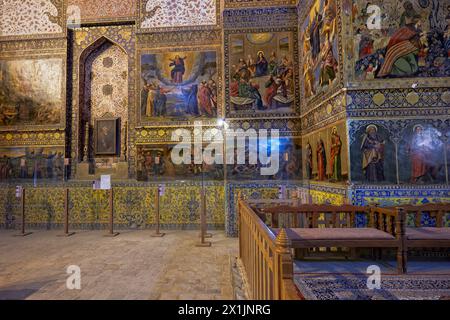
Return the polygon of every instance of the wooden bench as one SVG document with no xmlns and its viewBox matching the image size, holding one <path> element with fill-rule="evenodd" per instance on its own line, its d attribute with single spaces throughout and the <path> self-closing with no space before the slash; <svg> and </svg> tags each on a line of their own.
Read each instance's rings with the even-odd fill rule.
<svg viewBox="0 0 450 320">
<path fill-rule="evenodd" d="M 404 245 L 405 223 L 405 216 L 402 209 L 392 209 L 373 207 L 361 207 L 349 205 L 338 206 L 326 205 L 302 205 L 294 206 L 286 205 L 263 207 L 252 206 L 253 210 L 260 216 L 272 214 L 272 226 L 274 233 L 278 234 L 280 227 L 285 227 L 293 249 L 302 249 L 324 247 L 369 248 L 394 248 L 397 252 L 397 268 L 399 273 L 406 273 L 406 253 Z M 278 226 L 279 216 L 287 213 L 293 217 L 287 226 Z M 365 227 L 358 228 L 356 222 L 357 214 L 365 215 L 367 222 Z"/>
<path fill-rule="evenodd" d="M 427 204 L 417 206 L 409 205 L 401 206 L 406 215 L 414 215 L 414 227 L 406 226 L 405 231 L 405 251 L 409 248 L 450 248 L 450 228 L 445 226 L 445 217 L 447 213 L 450 213 L 450 204 Z M 422 220 L 424 214 L 429 214 L 430 218 L 435 220 L 435 226 L 422 226 Z"/>
</svg>

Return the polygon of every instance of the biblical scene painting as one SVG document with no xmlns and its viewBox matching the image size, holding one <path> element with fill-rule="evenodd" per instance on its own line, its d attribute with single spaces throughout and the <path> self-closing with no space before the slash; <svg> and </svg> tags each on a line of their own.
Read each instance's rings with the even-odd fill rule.
<svg viewBox="0 0 450 320">
<path fill-rule="evenodd" d="M 445 183 L 445 145 L 443 139 L 443 134 L 436 129 L 428 125 L 422 124 L 416 124 L 408 127 L 404 130 L 402 140 L 399 146 L 399 178 L 401 183 L 422 184 Z"/>
<path fill-rule="evenodd" d="M 59 125 L 62 121 L 62 111 L 64 107 L 63 89 L 64 77 L 64 61 L 60 58 L 50 58 L 48 59 L 32 59 L 4 60 L 0 61 L 0 127 L 7 126 L 50 125 Z"/>
<path fill-rule="evenodd" d="M 346 124 L 342 122 L 338 124 L 307 136 L 303 138 L 303 150 L 304 178 L 310 180 L 336 182 L 342 182 L 348 180 L 348 164 L 347 147 Z"/>
<path fill-rule="evenodd" d="M 303 32 L 301 36 L 303 61 L 302 62 L 303 88 L 303 97 L 308 100 L 320 93 L 325 91 L 334 86 L 338 81 L 338 71 L 339 61 L 338 46 L 337 13 L 336 0 L 316 0 L 311 9 L 302 27 Z"/>
<path fill-rule="evenodd" d="M 218 96 L 218 77 L 216 51 L 199 52 L 195 51 L 171 52 L 141 55 L 141 121 L 155 121 L 167 118 L 181 119 L 192 118 L 217 118 Z"/>
<path fill-rule="evenodd" d="M 95 151 L 96 155 L 118 155 L 118 138 L 119 118 L 112 118 L 110 119 L 97 119 L 95 122 Z"/>
<path fill-rule="evenodd" d="M 174 145 L 160 144 L 162 145 L 139 145 L 137 151 L 137 180 L 142 181 L 169 180 L 198 179 L 217 180 L 223 180 L 224 176 L 223 166 L 219 164 L 194 164 L 194 148 L 191 148 L 191 164 L 174 164 L 172 160 L 171 155 Z"/>
<path fill-rule="evenodd" d="M 355 74 L 356 80 L 367 80 L 389 78 L 427 77 L 450 77 L 450 5 L 448 1 L 440 0 L 383 1 L 379 0 L 367 2 L 367 1 L 358 0 L 353 2 L 352 14 L 354 33 L 350 50 L 355 62 Z"/>
<path fill-rule="evenodd" d="M 0 181 L 6 181 L 24 179 L 40 179 L 49 179 L 62 180 L 64 176 L 64 146 L 59 147 L 24 147 L 0 148 Z"/>
<path fill-rule="evenodd" d="M 249 114 L 273 112 L 278 113 L 294 112 L 295 90 L 295 82 L 293 60 L 293 52 L 292 37 L 290 33 L 279 32 L 281 33 L 259 33 L 230 35 L 229 86 L 230 114 Z"/>
<path fill-rule="evenodd" d="M 250 163 L 249 152 L 249 147 L 247 142 L 245 152 L 246 156 L 245 160 L 245 164 L 238 164 L 237 161 L 232 165 L 227 165 L 227 179 L 232 180 L 296 180 L 301 179 L 302 175 L 301 160 L 301 142 L 299 139 L 287 138 L 279 138 L 279 140 L 274 140 L 268 139 L 266 143 L 263 141 L 259 141 L 258 146 L 258 150 L 263 150 L 271 160 L 268 165 L 262 165 L 260 157 L 257 164 Z M 265 167 L 276 168 L 276 163 L 278 163 L 278 169 L 275 174 L 269 175 L 262 174 L 262 168 Z M 278 157 L 275 158 L 276 154 L 274 151 L 276 147 L 278 150 Z M 237 158 L 238 149 L 235 149 L 235 161 Z"/>
</svg>

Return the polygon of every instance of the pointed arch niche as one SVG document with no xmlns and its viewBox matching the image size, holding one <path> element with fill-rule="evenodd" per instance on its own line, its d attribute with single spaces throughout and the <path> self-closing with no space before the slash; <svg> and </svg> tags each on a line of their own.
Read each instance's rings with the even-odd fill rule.
<svg viewBox="0 0 450 320">
<path fill-rule="evenodd" d="M 101 37 L 84 50 L 80 56 L 79 71 L 79 95 L 78 140 L 78 161 L 84 165 L 83 175 L 87 175 L 87 169 L 90 174 L 117 174 L 116 170 L 119 164 L 126 166 L 126 137 L 128 118 L 128 54 L 120 45 L 105 37 Z M 117 118 L 116 150 L 115 154 L 106 154 L 98 152 L 96 145 L 98 120 L 114 119 Z M 128 171 L 127 167 L 124 172 Z"/>
</svg>

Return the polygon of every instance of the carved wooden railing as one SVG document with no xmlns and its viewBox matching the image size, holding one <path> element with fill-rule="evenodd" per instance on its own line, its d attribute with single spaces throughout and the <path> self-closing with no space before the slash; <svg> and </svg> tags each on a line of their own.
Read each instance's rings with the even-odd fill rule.
<svg viewBox="0 0 450 320">
<path fill-rule="evenodd" d="M 240 258 L 246 274 L 250 299 L 259 300 L 295 300 L 300 299 L 295 285 L 293 281 L 293 262 L 291 252 L 290 241 L 284 229 L 280 231 L 277 237 L 273 233 L 253 210 L 248 203 L 239 198 L 238 206 L 239 210 L 238 224 L 239 222 L 239 246 Z"/>
</svg>

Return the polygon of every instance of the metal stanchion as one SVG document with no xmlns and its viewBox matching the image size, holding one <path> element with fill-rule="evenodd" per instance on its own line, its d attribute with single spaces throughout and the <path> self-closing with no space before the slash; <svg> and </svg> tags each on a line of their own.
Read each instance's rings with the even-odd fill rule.
<svg viewBox="0 0 450 320">
<path fill-rule="evenodd" d="M 206 196 L 205 191 L 206 190 L 202 189 L 201 198 L 201 212 L 200 216 L 201 232 L 201 242 L 196 245 L 196 247 L 211 247 L 211 242 L 206 242 L 205 240 L 207 231 L 206 220 Z"/>
<path fill-rule="evenodd" d="M 64 208 L 65 212 L 64 223 L 64 233 L 60 235 L 57 236 L 59 237 L 67 237 L 71 236 L 75 234 L 75 232 L 69 232 L 69 188 L 66 188 L 65 191 L 65 197 Z"/>
<path fill-rule="evenodd" d="M 26 232 L 25 229 L 26 220 L 25 211 L 25 188 L 22 188 L 21 191 L 21 204 L 22 218 L 21 233 L 20 233 L 14 236 L 23 237 L 33 234 L 31 233 L 33 232 Z"/>
<path fill-rule="evenodd" d="M 110 210 L 109 229 L 109 233 L 104 236 L 108 237 L 114 237 L 119 235 L 121 233 L 115 232 L 114 231 L 114 204 L 113 200 L 114 198 L 113 189 L 111 186 L 110 193 L 110 200 L 109 198 L 110 205 Z"/>
<path fill-rule="evenodd" d="M 165 236 L 165 233 L 161 233 L 160 230 L 160 197 L 162 190 L 161 191 L 162 186 L 158 186 L 155 199 L 155 207 L 156 215 L 155 219 L 156 227 L 155 233 L 151 236 L 154 237 L 161 237 Z"/>
</svg>

